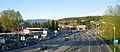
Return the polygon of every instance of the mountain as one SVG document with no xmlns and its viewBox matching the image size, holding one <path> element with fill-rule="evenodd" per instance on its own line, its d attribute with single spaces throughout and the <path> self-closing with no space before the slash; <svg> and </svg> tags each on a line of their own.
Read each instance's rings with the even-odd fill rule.
<svg viewBox="0 0 120 52">
<path fill-rule="evenodd" d="M 30 19 L 26 20 L 26 22 L 33 23 L 37 22 L 38 23 L 42 23 L 47 21 L 51 21 L 51 19 Z"/>
</svg>

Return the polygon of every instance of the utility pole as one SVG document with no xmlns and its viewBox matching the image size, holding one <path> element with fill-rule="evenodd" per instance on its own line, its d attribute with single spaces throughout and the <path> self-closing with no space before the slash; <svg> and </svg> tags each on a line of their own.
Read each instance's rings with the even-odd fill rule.
<svg viewBox="0 0 120 52">
<path fill-rule="evenodd" d="M 116 44 L 118 44 L 118 40 L 116 40 L 115 32 L 116 32 L 115 24 L 110 23 L 106 22 L 101 22 L 105 24 L 106 23 L 112 25 L 113 27 L 114 39 L 113 43 L 114 45 L 114 52 L 116 52 Z"/>
</svg>

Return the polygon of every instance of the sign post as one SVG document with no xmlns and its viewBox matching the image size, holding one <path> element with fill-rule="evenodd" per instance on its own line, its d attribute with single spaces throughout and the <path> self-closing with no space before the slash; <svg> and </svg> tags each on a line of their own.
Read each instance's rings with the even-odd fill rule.
<svg viewBox="0 0 120 52">
<path fill-rule="evenodd" d="M 47 31 L 44 30 L 43 33 L 42 37 L 45 41 L 47 35 Z"/>
<path fill-rule="evenodd" d="M 115 46 L 116 45 L 118 44 L 118 40 L 114 40 L 113 42 Z"/>
<path fill-rule="evenodd" d="M 114 39 L 113 41 L 114 47 L 114 52 L 116 52 L 116 47 L 118 44 L 118 40 Z"/>
<path fill-rule="evenodd" d="M 57 30 L 53 31 L 55 32 L 55 36 L 56 36 Z"/>
</svg>

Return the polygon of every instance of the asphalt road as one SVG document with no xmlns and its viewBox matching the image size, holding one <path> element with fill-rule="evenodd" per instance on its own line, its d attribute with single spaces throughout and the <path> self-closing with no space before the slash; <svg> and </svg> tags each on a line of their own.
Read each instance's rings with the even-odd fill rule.
<svg viewBox="0 0 120 52">
<path fill-rule="evenodd" d="M 53 51 L 61 49 L 65 49 L 67 50 L 63 52 L 110 52 L 110 50 L 105 43 L 93 34 L 91 33 L 94 33 L 95 30 L 89 30 L 88 33 L 79 32 L 77 33 L 67 33 L 67 31 L 64 31 L 59 35 L 55 38 L 53 39 L 41 42 L 38 44 L 28 47 L 24 48 L 11 51 L 7 51 L 10 52 L 55 52 Z M 38 49 L 40 45 L 44 45 L 49 47 L 48 48 L 47 50 L 39 51 Z M 67 34 L 68 34 L 67 37 L 68 37 L 72 40 L 66 41 L 64 41 L 64 37 L 65 39 L 64 35 Z M 69 48 L 60 48 L 58 47 L 63 47 L 64 46 L 72 46 L 68 49 Z M 74 35 L 76 35 L 75 38 L 74 40 Z M 60 51 L 55 51 L 58 52 L 62 52 Z"/>
<path fill-rule="evenodd" d="M 73 50 L 69 51 L 70 52 L 112 52 L 110 48 L 109 50 L 109 48 L 104 41 L 101 40 L 93 34 L 95 31 L 96 30 L 89 30 L 88 33 L 82 33 L 81 31 L 81 39 L 82 37 L 81 44 L 81 48 L 74 49 L 73 47 Z M 76 47 L 78 47 L 77 45 Z"/>
</svg>

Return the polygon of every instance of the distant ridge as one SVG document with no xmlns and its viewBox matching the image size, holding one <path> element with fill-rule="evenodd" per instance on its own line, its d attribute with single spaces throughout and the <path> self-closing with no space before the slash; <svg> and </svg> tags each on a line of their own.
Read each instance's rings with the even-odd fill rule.
<svg viewBox="0 0 120 52">
<path fill-rule="evenodd" d="M 42 23 L 47 21 L 51 21 L 51 19 L 30 19 L 26 20 L 26 22 L 33 23 L 37 22 L 38 23 Z"/>
</svg>

